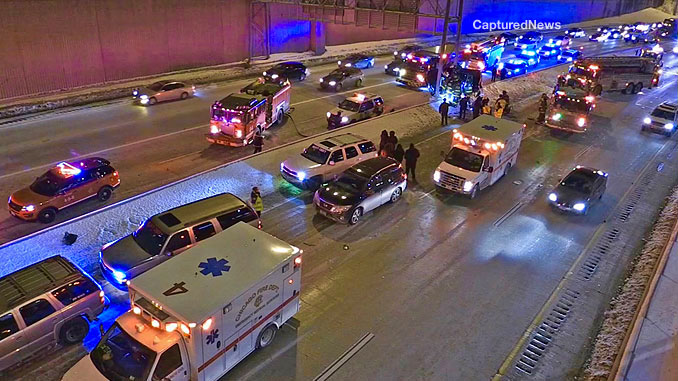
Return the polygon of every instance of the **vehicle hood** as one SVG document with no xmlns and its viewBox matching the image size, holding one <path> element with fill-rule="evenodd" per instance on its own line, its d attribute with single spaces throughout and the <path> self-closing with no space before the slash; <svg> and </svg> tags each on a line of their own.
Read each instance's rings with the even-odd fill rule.
<svg viewBox="0 0 678 381">
<path fill-rule="evenodd" d="M 284 166 L 296 172 L 302 171 L 306 171 L 310 169 L 318 167 L 322 165 L 306 158 L 300 154 L 289 158 L 283 162 Z"/>
<path fill-rule="evenodd" d="M 357 110 L 356 112 L 343 109 L 339 108 L 340 107 L 336 107 L 330 110 L 330 112 L 331 114 L 335 115 L 340 111 L 342 112 L 342 116 L 346 116 L 350 118 L 349 119 L 353 116 L 357 115 L 358 114 Z"/>
<path fill-rule="evenodd" d="M 285 69 L 281 68 L 272 68 L 268 70 L 266 70 L 266 76 L 270 77 L 273 74 L 277 74 L 280 76 L 285 76 L 286 74 L 286 73 Z"/>
<path fill-rule="evenodd" d="M 37 206 L 50 200 L 52 198 L 48 196 L 41 195 L 32 191 L 29 187 L 25 187 L 11 194 L 11 198 L 14 203 L 24 206 L 32 204 Z"/>
<path fill-rule="evenodd" d="M 403 63 L 403 61 L 401 60 L 393 60 L 386 66 L 389 68 L 399 67 L 397 66 Z"/>
<path fill-rule="evenodd" d="M 146 87 L 141 87 L 137 89 L 134 89 L 138 92 L 136 96 L 146 95 L 149 96 L 157 94 L 157 92 Z"/>
<path fill-rule="evenodd" d="M 93 364 L 89 355 L 87 355 L 70 368 L 62 378 L 61 381 L 107 381 L 106 377 L 103 376 Z"/>
<path fill-rule="evenodd" d="M 323 80 L 326 82 L 333 81 L 340 82 L 344 79 L 343 75 L 339 74 L 328 74 L 327 76 L 323 77 Z"/>
<path fill-rule="evenodd" d="M 438 166 L 440 170 L 462 177 L 467 180 L 472 180 L 480 176 L 481 172 L 475 172 L 464 169 L 460 167 L 454 166 L 444 161 Z"/>
<path fill-rule="evenodd" d="M 356 205 L 361 199 L 360 194 L 356 193 L 352 193 L 345 190 L 341 188 L 333 183 L 327 185 L 318 189 L 318 196 L 323 200 L 334 205 L 340 205 L 338 206 L 349 205 Z"/>
<path fill-rule="evenodd" d="M 572 205 L 578 202 L 588 202 L 588 196 L 563 186 L 559 185 L 552 191 L 557 194 L 557 203 L 563 203 L 568 205 Z"/>
<path fill-rule="evenodd" d="M 132 235 L 128 235 L 102 250 L 101 257 L 104 264 L 110 268 L 120 271 L 126 271 L 140 264 L 151 257 L 148 253 L 143 250 L 134 240 Z"/>
</svg>

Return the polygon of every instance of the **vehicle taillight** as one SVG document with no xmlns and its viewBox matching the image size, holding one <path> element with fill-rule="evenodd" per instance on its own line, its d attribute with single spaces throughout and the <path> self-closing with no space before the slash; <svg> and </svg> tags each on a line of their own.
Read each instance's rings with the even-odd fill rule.
<svg viewBox="0 0 678 381">
<path fill-rule="evenodd" d="M 114 171 L 112 175 L 114 177 L 119 177 L 119 175 L 118 171 Z"/>
<path fill-rule="evenodd" d="M 260 219 L 258 222 L 258 229 L 262 229 L 263 227 L 262 221 Z"/>
<path fill-rule="evenodd" d="M 235 133 L 236 138 L 242 138 L 243 133 L 242 130 L 238 129 L 237 130 L 236 128 Z"/>
<path fill-rule="evenodd" d="M 302 263 L 302 259 L 301 256 L 297 256 L 294 260 L 294 268 L 298 268 L 301 264 Z"/>
<path fill-rule="evenodd" d="M 212 134 L 216 134 L 219 133 L 219 127 L 217 125 L 213 124 L 210 126 L 210 130 Z"/>
</svg>

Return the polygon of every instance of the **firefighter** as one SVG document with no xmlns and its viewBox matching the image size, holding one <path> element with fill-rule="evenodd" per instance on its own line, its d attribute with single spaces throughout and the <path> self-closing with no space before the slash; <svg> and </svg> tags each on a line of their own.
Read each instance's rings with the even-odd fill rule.
<svg viewBox="0 0 678 381">
<path fill-rule="evenodd" d="M 255 186 L 254 188 L 253 186 L 250 196 L 250 201 L 253 208 L 260 218 L 263 211 L 263 200 L 260 193 L 259 188 Z"/>
<path fill-rule="evenodd" d="M 545 118 L 548 106 L 548 98 L 546 94 L 542 93 L 539 104 L 538 115 L 537 123 L 542 124 L 545 122 Z"/>
<path fill-rule="evenodd" d="M 260 129 L 258 127 L 255 133 L 253 141 L 254 149 L 254 154 L 261 152 L 263 148 L 263 135 Z"/>
<path fill-rule="evenodd" d="M 466 120 L 466 112 L 468 108 L 469 98 L 463 95 L 462 94 L 459 104 L 459 118 L 464 121 Z"/>
</svg>

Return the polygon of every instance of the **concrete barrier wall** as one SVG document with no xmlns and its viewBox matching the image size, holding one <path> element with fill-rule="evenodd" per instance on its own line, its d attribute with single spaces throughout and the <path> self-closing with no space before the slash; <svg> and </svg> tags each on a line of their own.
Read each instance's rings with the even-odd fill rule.
<svg viewBox="0 0 678 381">
<path fill-rule="evenodd" d="M 248 57 L 250 36 L 248 21 L 249 0 L 0 0 L 0 100 L 184 69 L 241 61 Z M 463 30 L 471 33 L 473 20 L 522 22 L 531 19 L 567 23 L 627 13 L 648 7 L 661 5 L 662 0 L 466 0 Z M 298 7 L 270 3 L 269 10 L 270 29 L 268 35 L 271 53 L 307 51 L 311 47 L 310 22 L 297 19 Z M 360 27 L 328 23 L 324 27 L 326 45 L 412 37 L 414 33 L 406 30 Z M 419 28 L 427 28 L 423 21 Z"/>
</svg>

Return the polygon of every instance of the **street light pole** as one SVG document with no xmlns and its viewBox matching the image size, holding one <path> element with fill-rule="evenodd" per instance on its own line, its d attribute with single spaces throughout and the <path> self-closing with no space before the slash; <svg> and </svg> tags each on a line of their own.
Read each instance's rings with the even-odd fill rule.
<svg viewBox="0 0 678 381">
<path fill-rule="evenodd" d="M 458 0 L 457 24 L 456 33 L 456 42 L 454 48 L 454 52 L 450 52 L 444 60 L 442 55 L 445 54 L 445 49 L 447 42 L 447 37 L 449 26 L 449 16 L 452 0 L 447 0 L 445 14 L 443 35 L 442 36 L 440 51 L 440 60 L 437 71 L 436 81 L 434 85 L 434 96 L 438 96 L 439 94 L 440 81 L 445 60 L 450 56 L 448 55 L 454 53 L 454 65 L 456 65 L 458 61 L 457 51 L 459 50 L 461 33 L 461 24 L 463 9 L 463 0 Z"/>
</svg>

